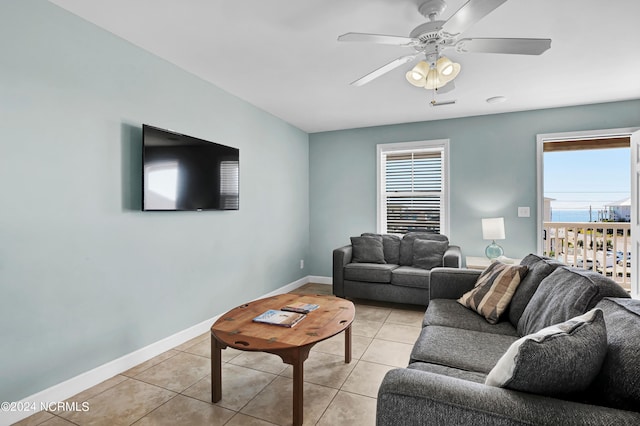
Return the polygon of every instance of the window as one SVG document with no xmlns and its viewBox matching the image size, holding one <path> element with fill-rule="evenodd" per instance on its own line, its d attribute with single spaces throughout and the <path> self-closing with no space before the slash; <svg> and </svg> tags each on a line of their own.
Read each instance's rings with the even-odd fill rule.
<svg viewBox="0 0 640 426">
<path fill-rule="evenodd" d="M 448 181 L 447 177 L 448 163 L 448 140 L 415 142 L 378 145 L 378 232 L 382 233 L 403 234 L 414 231 L 422 231 L 448 234 Z"/>
<path fill-rule="evenodd" d="M 222 209 L 239 209 L 239 161 L 226 161 L 221 161 L 220 166 L 220 192 L 221 200 L 220 205 Z"/>
</svg>

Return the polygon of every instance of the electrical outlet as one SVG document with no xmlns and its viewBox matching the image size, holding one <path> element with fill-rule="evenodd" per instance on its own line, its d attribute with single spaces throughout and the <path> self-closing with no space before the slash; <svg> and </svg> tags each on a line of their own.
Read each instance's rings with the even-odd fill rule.
<svg viewBox="0 0 640 426">
<path fill-rule="evenodd" d="M 300 259 L 300 269 L 304 269 L 304 260 L 302 259 Z"/>
<path fill-rule="evenodd" d="M 530 207 L 518 207 L 518 217 L 530 217 Z"/>
</svg>

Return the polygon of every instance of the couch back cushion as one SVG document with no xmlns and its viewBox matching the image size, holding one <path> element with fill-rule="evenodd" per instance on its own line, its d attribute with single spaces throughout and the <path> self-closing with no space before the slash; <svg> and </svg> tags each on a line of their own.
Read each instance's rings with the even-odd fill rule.
<svg viewBox="0 0 640 426">
<path fill-rule="evenodd" d="M 384 257 L 386 263 L 390 264 L 394 264 L 398 265 L 400 256 L 400 247 L 401 239 L 398 235 L 368 233 L 364 233 L 360 235 L 364 237 L 369 236 L 379 236 L 382 238 Z"/>
<path fill-rule="evenodd" d="M 599 373 L 596 377 L 588 391 L 588 396 L 592 403 L 604 405 L 625 410 L 640 411 L 640 300 L 623 298 L 605 298 L 596 306 L 603 310 L 607 331 L 608 351 Z"/>
<path fill-rule="evenodd" d="M 558 267 L 539 284 L 538 288 L 524 310 L 517 327 L 518 334 L 522 336 L 535 333 L 543 328 L 566 321 L 572 318 L 583 314 L 595 307 L 597 303 L 605 297 L 629 297 L 626 291 L 613 281 L 597 273 L 576 268 Z"/>
<path fill-rule="evenodd" d="M 400 265 L 405 266 L 413 266 L 413 247 L 415 239 L 438 241 L 445 242 L 449 242 L 448 238 L 444 235 L 433 233 L 411 232 L 406 234 L 405 234 L 400 243 L 400 255 L 399 257 Z"/>
<path fill-rule="evenodd" d="M 528 267 L 528 272 L 517 288 L 511 300 L 508 310 L 508 316 L 509 320 L 514 327 L 517 327 L 519 321 L 525 309 L 538 287 L 542 280 L 552 273 L 555 269 L 562 265 L 562 263 L 546 258 L 538 256 L 534 254 L 530 254 L 523 259 L 520 264 Z"/>
</svg>

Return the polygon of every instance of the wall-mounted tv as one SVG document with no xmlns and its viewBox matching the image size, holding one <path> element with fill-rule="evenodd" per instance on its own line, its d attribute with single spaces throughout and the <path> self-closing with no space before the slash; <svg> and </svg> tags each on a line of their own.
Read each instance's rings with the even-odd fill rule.
<svg viewBox="0 0 640 426">
<path fill-rule="evenodd" d="M 238 149 L 144 124 L 143 129 L 143 188 L 142 211 L 193 211 L 216 210 L 239 210 L 239 153 Z"/>
</svg>

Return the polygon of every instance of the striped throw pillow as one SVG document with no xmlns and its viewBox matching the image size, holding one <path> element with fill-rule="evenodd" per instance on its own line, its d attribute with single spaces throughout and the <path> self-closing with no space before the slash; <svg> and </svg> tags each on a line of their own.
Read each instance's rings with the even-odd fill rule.
<svg viewBox="0 0 640 426">
<path fill-rule="evenodd" d="M 467 307 L 474 310 L 484 317 L 489 323 L 493 324 L 497 323 L 501 315 L 507 308 L 519 284 L 526 274 L 528 270 L 527 266 L 521 265 L 509 265 L 495 261 L 479 276 L 474 288 L 458 299 L 458 302 Z"/>
</svg>

